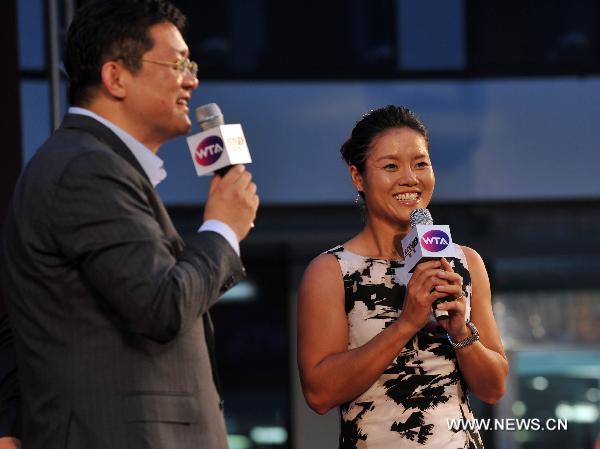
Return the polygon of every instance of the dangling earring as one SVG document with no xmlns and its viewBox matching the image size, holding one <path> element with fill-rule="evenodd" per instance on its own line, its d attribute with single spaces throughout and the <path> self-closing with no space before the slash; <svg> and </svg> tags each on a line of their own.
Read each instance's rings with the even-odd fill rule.
<svg viewBox="0 0 600 449">
<path fill-rule="evenodd" d="M 363 194 L 364 195 L 362 191 L 357 191 L 356 198 L 355 196 L 354 202 L 356 206 L 362 206 L 364 203 L 363 196 L 360 194 Z"/>
<path fill-rule="evenodd" d="M 364 195 L 364 192 L 359 190 L 356 195 L 354 202 L 357 207 L 359 208 L 363 222 L 367 223 L 367 208 Z"/>
</svg>

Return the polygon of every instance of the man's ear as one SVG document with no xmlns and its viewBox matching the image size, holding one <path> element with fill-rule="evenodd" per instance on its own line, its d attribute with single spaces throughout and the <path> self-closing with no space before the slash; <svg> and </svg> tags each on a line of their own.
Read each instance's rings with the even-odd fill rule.
<svg viewBox="0 0 600 449">
<path fill-rule="evenodd" d="M 352 165 L 350 167 L 349 165 L 349 170 L 352 181 L 353 184 L 357 191 L 362 191 L 364 190 L 363 185 L 363 178 L 361 174 L 359 172 L 356 166 Z"/>
<path fill-rule="evenodd" d="M 116 61 L 107 61 L 102 66 L 101 73 L 102 83 L 107 92 L 115 99 L 122 99 L 126 97 L 125 78 L 131 74 L 120 64 Z"/>
</svg>

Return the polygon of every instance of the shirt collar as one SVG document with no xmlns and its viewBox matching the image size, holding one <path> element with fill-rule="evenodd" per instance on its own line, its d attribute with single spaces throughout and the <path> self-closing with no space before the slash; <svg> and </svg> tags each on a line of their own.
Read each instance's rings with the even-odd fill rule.
<svg viewBox="0 0 600 449">
<path fill-rule="evenodd" d="M 154 187 L 166 178 L 167 174 L 163 166 L 163 160 L 144 145 L 121 128 L 110 121 L 87 109 L 79 107 L 69 107 L 68 113 L 88 116 L 98 121 L 113 131 L 125 144 L 129 149 L 140 164 Z"/>
</svg>

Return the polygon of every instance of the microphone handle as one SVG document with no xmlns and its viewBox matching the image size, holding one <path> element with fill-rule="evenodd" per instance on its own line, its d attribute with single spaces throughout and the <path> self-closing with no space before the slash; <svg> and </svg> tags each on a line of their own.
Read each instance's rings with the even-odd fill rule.
<svg viewBox="0 0 600 449">
<path fill-rule="evenodd" d="M 220 176 L 220 177 L 224 177 L 227 172 L 233 167 L 233 165 L 229 165 L 221 168 L 214 171 L 214 174 Z"/>
<path fill-rule="evenodd" d="M 453 301 L 455 300 L 455 298 L 450 296 L 445 296 L 447 297 L 440 298 L 434 301 L 432 305 L 433 312 L 436 319 L 440 320 L 444 320 L 449 318 L 449 315 L 447 311 L 437 310 L 437 305 L 438 305 L 444 302 Z"/>
</svg>

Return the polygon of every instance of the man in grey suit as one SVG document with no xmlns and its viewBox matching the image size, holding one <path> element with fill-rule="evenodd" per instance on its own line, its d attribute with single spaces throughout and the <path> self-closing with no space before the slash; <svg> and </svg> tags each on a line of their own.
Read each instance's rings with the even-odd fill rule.
<svg viewBox="0 0 600 449">
<path fill-rule="evenodd" d="M 190 131 L 188 103 L 192 92 L 198 85 L 196 64 L 189 60 L 189 52 L 181 33 L 186 18 L 165 0 L 104 0 L 86 4 L 77 14 L 69 30 L 65 62 L 69 78 L 69 98 L 72 106 L 59 129 L 42 145 L 23 172 L 17 185 L 3 231 L 2 280 L 16 357 L 20 395 L 14 390 L 14 371 L 5 365 L 1 380 L 0 429 L 4 436 L 21 437 L 24 449 L 224 449 L 227 445 L 222 403 L 211 358 L 212 332 L 209 309 L 223 293 L 244 276 L 238 245 L 251 228 L 259 202 L 250 173 L 240 165 L 212 181 L 204 210 L 204 221 L 197 234 L 185 243 L 177 233 L 154 187 L 166 176 L 156 152 L 163 142 Z M 22 424 L 6 418 L 20 403 Z M 7 447 L 18 447 L 19 439 L 2 438 Z M 8 320 L 4 320 L 0 336 L 8 334 Z"/>
</svg>

